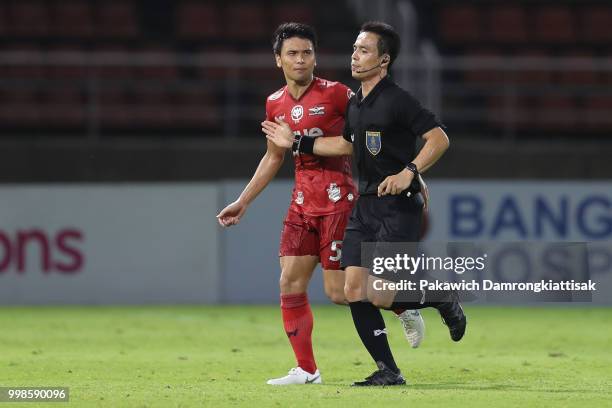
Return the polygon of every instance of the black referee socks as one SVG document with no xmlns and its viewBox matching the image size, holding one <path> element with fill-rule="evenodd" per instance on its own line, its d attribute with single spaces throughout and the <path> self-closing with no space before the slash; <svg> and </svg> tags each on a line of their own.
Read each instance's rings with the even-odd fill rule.
<svg viewBox="0 0 612 408">
<path fill-rule="evenodd" d="M 349 302 L 349 304 L 354 324 L 362 342 L 375 362 L 382 361 L 390 369 L 396 373 L 400 372 L 393 358 L 388 342 L 386 327 L 380 310 L 369 302 L 365 301 Z"/>
</svg>

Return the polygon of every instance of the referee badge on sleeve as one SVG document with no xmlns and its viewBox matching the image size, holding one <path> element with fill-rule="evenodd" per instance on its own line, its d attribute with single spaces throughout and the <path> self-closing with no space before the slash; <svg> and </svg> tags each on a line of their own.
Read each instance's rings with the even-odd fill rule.
<svg viewBox="0 0 612 408">
<path fill-rule="evenodd" d="M 372 155 L 376 155 L 380 152 L 381 148 L 381 131 L 366 131 L 366 146 L 368 150 Z"/>
</svg>

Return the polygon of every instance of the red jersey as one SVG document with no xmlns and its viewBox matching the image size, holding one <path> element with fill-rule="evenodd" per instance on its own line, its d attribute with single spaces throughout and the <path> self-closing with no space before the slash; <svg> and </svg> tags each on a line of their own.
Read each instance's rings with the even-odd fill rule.
<svg viewBox="0 0 612 408">
<path fill-rule="evenodd" d="M 266 118 L 270 121 L 280 118 L 289 124 L 294 134 L 309 137 L 341 136 L 344 126 L 344 118 L 348 101 L 354 93 L 343 84 L 315 77 L 308 88 L 298 101 L 292 97 L 286 86 L 269 96 L 266 102 Z M 352 177 L 350 156 L 326 157 L 303 154 L 294 156 L 295 166 L 295 182 L 290 209 L 303 214 L 314 216 L 333 214 L 350 210 L 357 196 Z"/>
</svg>

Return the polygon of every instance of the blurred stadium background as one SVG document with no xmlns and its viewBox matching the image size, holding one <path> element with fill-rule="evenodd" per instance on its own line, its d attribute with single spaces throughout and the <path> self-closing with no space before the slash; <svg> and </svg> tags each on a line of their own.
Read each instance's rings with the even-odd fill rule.
<svg viewBox="0 0 612 408">
<path fill-rule="evenodd" d="M 216 227 L 214 215 L 224 204 L 234 199 L 254 170 L 266 145 L 260 130 L 266 96 L 285 84 L 281 72 L 274 66 L 269 37 L 280 21 L 297 20 L 315 25 L 320 35 L 317 74 L 356 87 L 348 68 L 351 47 L 360 24 L 369 18 L 391 22 L 402 34 L 403 48 L 393 72 L 394 78 L 444 119 L 453 147 L 428 176 L 434 198 L 428 239 L 441 240 L 545 240 L 606 241 L 612 237 L 612 138 L 612 24 L 612 5 L 605 1 L 350 1 L 236 2 L 180 0 L 118 1 L 5 0 L 0 2 L 0 260 L 1 304 L 59 303 L 276 303 L 277 249 L 280 226 L 290 195 L 292 163 L 287 159 L 278 179 L 252 206 L 240 226 L 227 231 Z M 311 297 L 325 302 L 319 281 L 314 283 Z M 610 277 L 610 255 L 599 272 Z"/>
</svg>

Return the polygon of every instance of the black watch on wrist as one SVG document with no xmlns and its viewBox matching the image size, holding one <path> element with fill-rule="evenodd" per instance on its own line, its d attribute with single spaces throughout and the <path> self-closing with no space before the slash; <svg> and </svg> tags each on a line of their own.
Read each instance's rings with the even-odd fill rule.
<svg viewBox="0 0 612 408">
<path fill-rule="evenodd" d="M 406 165 L 406 167 L 407 169 L 413 173 L 414 173 L 415 176 L 418 176 L 419 174 L 419 172 L 417 166 L 413 163 L 411 162 Z"/>
</svg>

